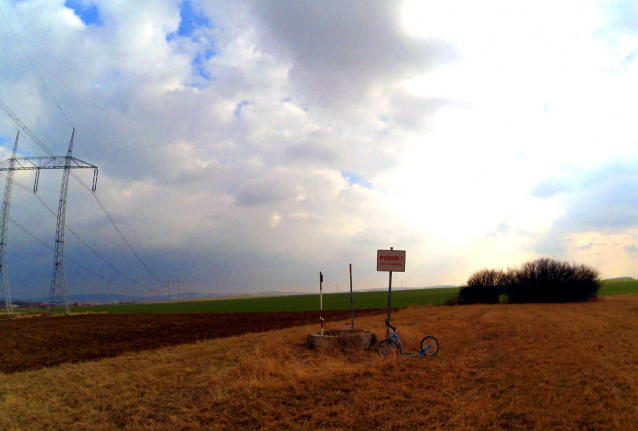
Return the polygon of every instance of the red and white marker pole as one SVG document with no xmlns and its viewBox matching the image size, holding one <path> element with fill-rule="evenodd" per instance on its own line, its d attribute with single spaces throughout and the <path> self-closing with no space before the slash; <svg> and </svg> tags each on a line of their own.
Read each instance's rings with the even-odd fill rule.
<svg viewBox="0 0 638 431">
<path fill-rule="evenodd" d="M 389 271 L 389 287 L 388 294 L 387 315 L 387 321 L 389 324 L 391 317 L 391 295 L 392 275 L 392 271 Z M 386 337 L 390 339 L 390 328 L 386 326 Z M 391 247 L 390 250 L 393 250 L 393 247 Z"/>
<path fill-rule="evenodd" d="M 323 275 L 320 271 L 320 314 L 321 330 L 321 334 L 323 337 L 324 329 L 324 318 L 323 314 L 322 297 L 322 287 L 323 279 Z"/>
<path fill-rule="evenodd" d="M 352 264 L 349 264 L 350 279 L 350 283 L 351 309 L 351 328 L 354 329 L 354 316 L 353 299 L 353 295 L 352 276 Z"/>
</svg>

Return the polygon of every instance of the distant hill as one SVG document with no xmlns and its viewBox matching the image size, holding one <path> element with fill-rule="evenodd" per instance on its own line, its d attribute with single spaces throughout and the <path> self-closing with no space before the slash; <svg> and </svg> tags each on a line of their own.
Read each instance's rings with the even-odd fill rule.
<svg viewBox="0 0 638 431">
<path fill-rule="evenodd" d="M 432 285 L 434 286 L 416 287 L 407 287 L 393 286 L 392 289 L 393 291 L 406 290 L 435 289 L 452 288 L 458 288 L 458 285 Z M 383 286 L 385 287 L 373 288 L 371 289 L 355 290 L 355 292 L 366 292 L 379 291 L 388 290 L 388 286 Z"/>
<path fill-rule="evenodd" d="M 616 277 L 618 278 L 613 278 L 602 280 L 605 281 L 621 281 L 634 280 L 634 278 L 632 277 Z"/>
<path fill-rule="evenodd" d="M 110 304 L 122 301 L 127 302 L 149 302 L 168 301 L 168 295 L 140 296 L 110 293 L 100 293 L 98 294 L 69 294 L 68 299 L 70 303 L 102 304 Z M 301 295 L 316 294 L 319 292 L 302 292 L 271 291 L 267 292 L 246 293 L 238 292 L 231 295 L 227 292 L 225 293 L 214 293 L 190 292 L 181 294 L 179 298 L 173 294 L 170 301 L 177 301 L 181 300 L 229 297 L 271 296 L 280 296 Z M 453 285 L 436 285 L 438 286 L 416 287 L 397 287 L 393 286 L 392 291 L 405 290 L 424 289 L 447 288 L 454 288 L 459 286 Z M 49 299 L 48 297 L 17 298 L 13 301 L 21 301 L 31 303 L 48 303 Z M 354 290 L 355 292 L 376 291 L 380 291 L 387 290 L 387 286 L 373 289 Z M 334 294 L 333 290 L 326 293 L 324 289 L 324 294 Z M 340 292 L 343 293 L 349 292 L 349 289 Z"/>
<path fill-rule="evenodd" d="M 107 293 L 102 294 L 69 294 L 68 299 L 70 303 L 79 303 L 102 304 L 112 303 L 120 301 L 133 302 L 141 302 L 168 301 L 168 295 L 142 296 L 138 296 L 121 294 Z M 217 294 L 196 292 L 182 293 L 178 299 L 175 295 L 171 295 L 171 300 L 177 300 L 203 298 L 211 298 L 215 297 L 226 296 L 226 294 Z M 22 299 L 22 301 L 29 302 L 41 302 L 48 303 L 49 297 L 36 297 L 32 298 Z"/>
</svg>

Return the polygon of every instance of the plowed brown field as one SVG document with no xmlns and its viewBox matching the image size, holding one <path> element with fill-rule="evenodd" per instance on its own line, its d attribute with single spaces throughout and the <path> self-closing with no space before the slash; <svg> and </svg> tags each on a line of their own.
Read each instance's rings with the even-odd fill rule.
<svg viewBox="0 0 638 431">
<path fill-rule="evenodd" d="M 261 430 L 265 431 L 300 430 L 459 430 L 466 431 L 489 430 L 617 430 L 636 431 L 638 422 L 638 294 L 578 304 L 505 304 L 437 307 L 409 307 L 392 315 L 406 352 L 415 352 L 424 335 L 435 335 L 441 346 L 436 356 L 423 358 L 393 357 L 380 358 L 377 353 L 332 346 L 310 350 L 305 343 L 307 335 L 318 327 L 315 312 L 310 325 L 180 345 L 48 368 L 30 372 L 0 373 L 0 430 L 15 431 L 42 430 L 84 431 L 137 430 Z M 384 315 L 358 318 L 357 328 L 367 328 L 382 336 Z M 348 320 L 347 316 L 332 324 L 335 328 Z"/>
<path fill-rule="evenodd" d="M 246 312 L 239 313 L 132 314 L 94 314 L 63 316 L 20 318 L 0 321 L 0 345 L 4 346 L 0 354 L 0 372 L 7 373 L 34 370 L 70 362 L 78 362 L 116 356 L 126 352 L 150 350 L 163 347 L 257 332 L 261 332 L 314 323 L 319 323 L 318 312 L 266 312 L 258 313 Z M 350 319 L 350 310 L 325 311 L 326 322 Z M 366 316 L 383 313 L 385 310 L 359 310 L 356 316 Z"/>
</svg>

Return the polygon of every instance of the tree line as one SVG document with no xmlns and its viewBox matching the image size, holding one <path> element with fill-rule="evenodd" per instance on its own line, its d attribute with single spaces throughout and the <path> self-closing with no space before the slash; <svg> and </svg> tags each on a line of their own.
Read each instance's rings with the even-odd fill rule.
<svg viewBox="0 0 638 431">
<path fill-rule="evenodd" d="M 492 303 L 506 302 L 513 303 L 551 303 L 580 302 L 592 300 L 597 296 L 600 285 L 600 273 L 595 269 L 583 264 L 572 264 L 549 258 L 542 258 L 522 264 L 519 268 L 505 270 L 493 269 L 482 269 L 472 274 L 467 281 L 466 285 L 461 287 L 456 302 L 461 304 Z"/>
</svg>

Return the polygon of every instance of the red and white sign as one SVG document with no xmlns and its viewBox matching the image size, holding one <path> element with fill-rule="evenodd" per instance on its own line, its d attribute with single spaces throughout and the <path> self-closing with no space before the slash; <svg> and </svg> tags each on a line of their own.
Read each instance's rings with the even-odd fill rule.
<svg viewBox="0 0 638 431">
<path fill-rule="evenodd" d="M 406 250 L 377 250 L 377 271 L 405 272 Z"/>
</svg>

